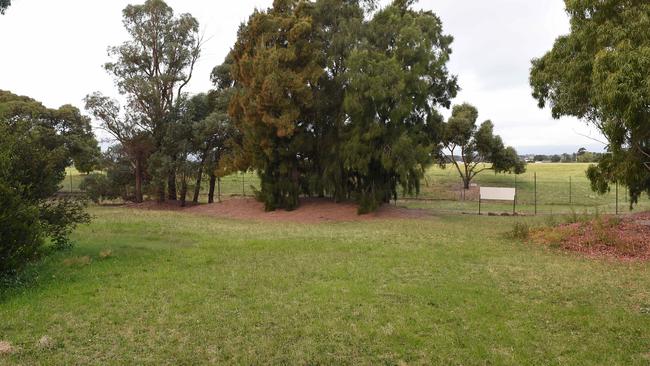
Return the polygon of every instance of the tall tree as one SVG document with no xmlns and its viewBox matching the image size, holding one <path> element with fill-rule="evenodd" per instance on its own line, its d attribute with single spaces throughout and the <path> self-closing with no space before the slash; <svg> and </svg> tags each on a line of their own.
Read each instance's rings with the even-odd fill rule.
<svg viewBox="0 0 650 366">
<path fill-rule="evenodd" d="M 166 124 L 172 120 L 176 103 L 192 77 L 194 67 L 200 55 L 201 40 L 198 21 L 189 14 L 175 15 L 173 9 L 161 0 L 148 0 L 142 5 L 128 5 L 123 12 L 123 23 L 131 39 L 119 46 L 109 48 L 109 53 L 115 60 L 106 64 L 105 68 L 114 78 L 121 94 L 126 95 L 132 110 L 136 111 L 143 127 L 151 134 L 157 154 L 161 152 L 167 129 Z M 175 173 L 171 164 L 164 177 L 157 176 L 159 200 L 165 200 L 165 181 L 169 186 L 170 197 L 175 198 Z M 175 156 L 166 161 L 173 163 Z"/>
<path fill-rule="evenodd" d="M 458 88 L 455 77 L 450 76 L 446 67 L 451 51 L 452 37 L 443 34 L 441 20 L 430 11 L 416 11 L 410 8 L 414 1 L 396 0 L 389 6 L 376 13 L 364 29 L 362 45 L 353 51 L 348 59 L 348 71 L 346 75 L 349 84 L 345 99 L 345 107 L 349 120 L 346 126 L 343 150 L 343 164 L 349 171 L 356 198 L 361 202 L 361 211 L 371 211 L 397 194 L 398 185 L 408 192 L 417 191 L 426 166 L 433 162 L 432 152 L 439 138 L 437 131 L 442 120 L 435 108 L 440 106 L 448 107 Z"/>
<path fill-rule="evenodd" d="M 143 202 L 143 180 L 147 165 L 147 161 L 154 148 L 152 139 L 150 134 L 140 120 L 137 111 L 127 110 L 123 112 L 118 102 L 99 93 L 95 93 L 85 98 L 85 107 L 95 118 L 101 122 L 101 128 L 110 134 L 123 148 L 129 157 L 134 170 L 135 186 L 135 202 Z"/>
<path fill-rule="evenodd" d="M 307 179 L 310 185 L 310 190 L 319 195 L 330 192 L 336 201 L 341 201 L 349 198 L 350 190 L 347 173 L 342 158 L 342 141 L 345 124 L 348 118 L 344 106 L 344 99 L 349 86 L 347 75 L 348 69 L 348 59 L 353 50 L 360 46 L 362 40 L 359 36 L 362 32 L 367 11 L 375 8 L 375 1 L 349 0 L 320 0 L 315 2 L 313 16 L 316 32 L 315 39 L 321 51 L 320 64 L 324 71 L 316 87 L 316 111 L 313 117 L 315 121 L 313 132 L 313 172 Z"/>
<path fill-rule="evenodd" d="M 500 173 L 507 172 L 518 174 L 525 172 L 525 162 L 519 158 L 515 149 L 511 147 L 505 147 L 500 136 L 494 134 L 493 130 L 494 126 L 492 122 L 488 120 L 477 127 L 478 111 L 474 106 L 467 104 L 454 106 L 451 117 L 442 127 L 442 142 L 440 146 L 441 155 L 439 162 L 444 167 L 449 163 L 456 169 L 463 183 L 464 189 L 469 189 L 472 180 L 483 171 L 490 170 Z"/>
<path fill-rule="evenodd" d="M 261 179 L 261 189 L 258 195 L 268 211 L 278 208 L 292 209 L 297 207 L 301 188 L 301 176 L 305 169 L 305 153 L 311 145 L 308 131 L 313 127 L 311 118 L 314 105 L 313 85 L 317 83 L 323 71 L 318 62 L 318 49 L 313 42 L 314 24 L 310 15 L 313 4 L 305 0 L 275 0 L 272 8 L 262 12 L 254 12 L 247 24 L 240 29 L 237 41 L 231 53 L 233 60 L 232 76 L 237 86 L 231 105 L 230 112 L 243 136 L 241 147 L 249 159 L 250 167 L 257 169 Z"/>
<path fill-rule="evenodd" d="M 598 167 L 592 167 L 589 172 L 594 189 L 603 192 L 609 190 L 609 184 L 618 182 L 628 186 L 632 203 L 636 203 L 643 192 L 650 193 L 650 99 L 650 7 L 650 2 L 639 0 L 566 0 L 566 9 L 571 21 L 571 32 L 557 39 L 552 49 L 541 58 L 533 60 L 530 81 L 534 96 L 541 108 L 550 105 L 553 117 L 574 116 L 588 121 L 599 129 L 609 142 L 607 155 L 601 159 Z"/>
</svg>

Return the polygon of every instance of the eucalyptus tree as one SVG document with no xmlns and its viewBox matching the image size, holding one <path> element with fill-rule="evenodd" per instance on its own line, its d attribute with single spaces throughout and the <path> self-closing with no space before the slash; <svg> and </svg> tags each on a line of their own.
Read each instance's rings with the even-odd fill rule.
<svg viewBox="0 0 650 366">
<path fill-rule="evenodd" d="M 451 117 L 442 127 L 442 139 L 440 145 L 439 162 L 443 168 L 450 164 L 456 169 L 462 181 L 464 189 L 469 189 L 472 180 L 480 173 L 489 170 L 499 173 L 508 172 L 516 174 L 521 174 L 525 172 L 525 162 L 519 158 L 515 149 L 511 147 L 505 147 L 501 137 L 493 134 L 494 124 L 488 120 L 477 126 L 478 110 L 473 106 L 466 103 L 454 106 Z"/>
<path fill-rule="evenodd" d="M 138 113 L 139 122 L 152 137 L 156 153 L 162 150 L 168 123 L 173 120 L 175 105 L 193 76 L 194 67 L 200 55 L 201 43 L 198 21 L 189 14 L 176 15 L 171 7 L 161 0 L 147 0 L 143 5 L 128 5 L 123 11 L 123 23 L 131 39 L 118 46 L 109 48 L 109 54 L 114 60 L 105 65 L 106 71 L 113 76 L 121 94 L 126 96 L 130 108 Z M 159 200 L 165 200 L 165 180 L 169 189 L 169 198 L 176 199 L 175 173 L 171 164 L 164 177 L 156 176 Z M 167 160 L 173 162 L 174 156 Z"/>
<path fill-rule="evenodd" d="M 92 114 L 94 118 L 100 121 L 102 129 L 107 132 L 118 142 L 129 157 L 134 171 L 135 187 L 135 202 L 143 202 L 143 182 L 148 160 L 154 149 L 152 138 L 143 124 L 137 111 L 132 110 L 128 107 L 124 112 L 117 101 L 96 92 L 90 95 L 85 98 L 85 108 Z"/>
<path fill-rule="evenodd" d="M 588 174 L 595 190 L 603 192 L 608 190 L 610 184 L 618 182 L 628 186 L 632 203 L 636 202 L 643 192 L 650 193 L 650 87 L 650 2 L 638 0 L 586 0 L 582 1 L 566 0 L 566 7 L 571 23 L 570 33 L 557 39 L 552 49 L 541 58 L 533 60 L 530 80 L 534 97 L 541 107 L 550 106 L 553 117 L 572 116 L 588 121 L 599 129 L 608 141 L 608 154 L 601 159 L 597 167 L 592 167 Z"/>
</svg>

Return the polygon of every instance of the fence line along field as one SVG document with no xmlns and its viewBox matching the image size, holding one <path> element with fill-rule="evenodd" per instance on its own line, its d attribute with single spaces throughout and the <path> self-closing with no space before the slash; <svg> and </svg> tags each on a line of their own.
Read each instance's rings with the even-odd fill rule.
<svg viewBox="0 0 650 366">
<path fill-rule="evenodd" d="M 626 213 L 629 208 L 629 199 L 626 187 L 620 186 L 618 190 L 618 201 L 615 187 L 607 194 L 601 195 L 592 191 L 590 183 L 585 173 L 590 164 L 584 163 L 546 163 L 542 164 L 529 164 L 526 173 L 518 175 L 508 174 L 495 174 L 490 171 L 481 172 L 473 181 L 472 187 L 468 190 L 464 189 L 457 171 L 451 165 L 444 169 L 436 166 L 427 169 L 419 195 L 402 195 L 398 191 L 398 204 L 414 208 L 425 208 L 436 212 L 463 213 L 478 213 L 478 195 L 479 187 L 509 187 L 517 189 L 516 212 L 523 214 L 567 214 L 573 212 Z M 253 171 L 234 174 L 221 178 L 221 194 L 223 199 L 245 196 L 253 196 L 255 190 L 259 188 L 259 179 Z M 79 185 L 85 176 L 72 167 L 67 170 L 67 175 L 61 186 L 61 192 L 80 192 Z M 491 202 L 485 204 L 485 212 L 512 212 L 512 203 Z M 641 210 L 650 208 L 650 200 L 644 195 L 635 209 Z M 205 177 L 200 197 L 201 204 L 207 202 L 207 190 Z"/>
</svg>

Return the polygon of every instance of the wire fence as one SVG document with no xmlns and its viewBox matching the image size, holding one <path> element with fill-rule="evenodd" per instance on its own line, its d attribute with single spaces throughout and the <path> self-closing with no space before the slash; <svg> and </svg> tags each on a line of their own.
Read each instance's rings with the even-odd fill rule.
<svg viewBox="0 0 650 366">
<path fill-rule="evenodd" d="M 593 192 L 589 181 L 584 174 L 576 174 L 571 170 L 564 172 L 559 167 L 517 175 L 484 173 L 478 175 L 473 181 L 469 189 L 464 189 L 461 179 L 452 169 L 430 169 L 424 177 L 419 194 L 407 194 L 399 191 L 397 204 L 406 207 L 427 209 L 435 212 L 463 214 L 475 214 L 479 212 L 479 197 L 480 187 L 504 187 L 516 189 L 516 202 L 482 202 L 482 208 L 485 213 L 502 214 L 515 212 L 519 214 L 531 215 L 564 214 L 575 212 L 624 213 L 628 211 L 630 204 L 627 188 L 623 186 L 613 186 L 609 193 L 602 195 Z M 252 197 L 260 187 L 258 175 L 252 172 L 234 174 L 221 178 L 215 190 L 215 200 L 219 200 L 218 193 L 223 200 L 234 197 Z M 61 193 L 81 194 L 80 184 L 86 176 L 71 168 L 67 172 L 67 176 L 61 184 Z M 208 178 L 204 176 L 198 202 L 204 203 L 208 201 Z M 635 210 L 650 210 L 650 200 L 644 195 Z M 191 180 L 187 200 L 191 200 L 195 182 Z"/>
<path fill-rule="evenodd" d="M 565 214 L 573 212 L 594 212 L 619 214 L 628 211 L 630 207 L 629 194 L 626 187 L 615 185 L 604 196 L 594 192 L 589 181 L 585 175 L 572 175 L 564 176 L 554 173 L 541 173 L 533 172 L 521 175 L 497 174 L 480 174 L 472 183 L 469 189 L 465 189 L 460 177 L 449 170 L 433 170 L 428 172 L 424 180 L 419 194 L 403 194 L 397 200 L 408 207 L 425 208 L 440 211 L 456 213 L 479 213 L 479 204 L 483 205 L 483 211 L 496 214 L 516 212 L 518 214 L 532 215 L 537 214 Z M 480 201 L 480 187 L 514 188 L 516 192 L 515 202 Z M 636 207 L 640 209 L 650 209 L 650 201 L 644 196 Z"/>
</svg>

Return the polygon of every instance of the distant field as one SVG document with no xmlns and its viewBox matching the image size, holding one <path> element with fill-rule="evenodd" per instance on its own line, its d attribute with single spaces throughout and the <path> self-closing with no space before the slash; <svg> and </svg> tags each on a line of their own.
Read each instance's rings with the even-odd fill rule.
<svg viewBox="0 0 650 366">
<path fill-rule="evenodd" d="M 119 208 L 92 208 L 95 221 L 78 229 L 73 237 L 77 245 L 73 251 L 58 254 L 31 268 L 25 285 L 0 295 L 0 340 L 11 342 L 20 351 L 10 356 L 0 356 L 0 363 L 30 365 L 103 364 L 384 364 L 505 365 L 544 364 L 647 365 L 650 359 L 650 284 L 649 264 L 619 264 L 587 259 L 506 239 L 502 236 L 518 219 L 534 223 L 544 219 L 442 215 L 431 219 L 307 225 L 299 224 L 250 222 Z M 47 334 L 52 340 L 52 349 L 39 349 L 37 341 Z M 111 255 L 102 259 L 100 253 L 108 251 Z"/>
</svg>

